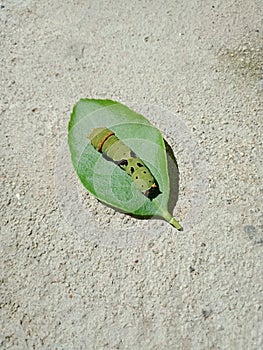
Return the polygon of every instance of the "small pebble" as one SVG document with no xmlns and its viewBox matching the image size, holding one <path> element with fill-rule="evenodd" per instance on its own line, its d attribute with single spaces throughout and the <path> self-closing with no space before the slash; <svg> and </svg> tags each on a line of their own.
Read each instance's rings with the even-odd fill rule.
<svg viewBox="0 0 263 350">
<path fill-rule="evenodd" d="M 251 225 L 246 225 L 244 228 L 244 232 L 250 235 L 254 235 L 256 233 L 256 229 L 255 226 Z"/>
</svg>

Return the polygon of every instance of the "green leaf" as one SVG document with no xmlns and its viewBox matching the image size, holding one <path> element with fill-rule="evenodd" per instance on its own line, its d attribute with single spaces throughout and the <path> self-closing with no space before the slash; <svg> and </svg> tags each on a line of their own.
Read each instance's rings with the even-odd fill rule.
<svg viewBox="0 0 263 350">
<path fill-rule="evenodd" d="M 68 141 L 73 165 L 77 174 L 85 188 L 98 199 L 107 204 L 127 213 L 143 217 L 147 217 L 158 216 L 163 218 L 179 230 L 182 228 L 174 217 L 169 213 L 167 208 L 170 194 L 170 189 L 167 165 L 166 149 L 164 141 L 160 131 L 149 122 L 146 118 L 125 106 L 117 102 L 109 100 L 82 99 L 74 106 L 68 128 Z M 127 173 L 112 162 L 105 159 L 100 152 L 96 151 L 87 137 L 93 129 L 99 127 L 105 127 L 113 131 L 119 139 L 133 150 L 139 158 L 141 158 L 152 174 L 157 181 L 161 192 L 158 196 L 151 200 L 141 193 Z"/>
</svg>

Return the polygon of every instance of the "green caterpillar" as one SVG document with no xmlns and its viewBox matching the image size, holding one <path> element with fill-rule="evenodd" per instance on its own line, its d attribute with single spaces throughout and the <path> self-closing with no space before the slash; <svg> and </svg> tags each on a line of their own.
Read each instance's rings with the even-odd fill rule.
<svg viewBox="0 0 263 350">
<path fill-rule="evenodd" d="M 161 193 L 157 182 L 149 170 L 141 159 L 136 156 L 136 155 L 128 146 L 118 139 L 114 132 L 109 129 L 104 127 L 94 128 L 88 137 L 90 140 L 92 145 L 98 152 L 102 153 L 103 157 L 107 160 L 113 162 L 126 172 L 127 174 L 131 176 L 136 186 L 145 196 L 151 200 L 158 196 Z"/>
</svg>

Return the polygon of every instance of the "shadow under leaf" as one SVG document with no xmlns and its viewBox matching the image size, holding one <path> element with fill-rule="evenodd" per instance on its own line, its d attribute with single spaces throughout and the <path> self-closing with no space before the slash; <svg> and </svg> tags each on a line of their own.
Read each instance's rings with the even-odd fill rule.
<svg viewBox="0 0 263 350">
<path fill-rule="evenodd" d="M 179 197 L 179 180 L 180 180 L 178 164 L 172 149 L 166 140 L 164 139 L 165 146 L 166 148 L 167 162 L 168 174 L 170 182 L 170 194 L 168 204 L 168 209 L 172 214 L 174 207 L 175 207 Z"/>
</svg>

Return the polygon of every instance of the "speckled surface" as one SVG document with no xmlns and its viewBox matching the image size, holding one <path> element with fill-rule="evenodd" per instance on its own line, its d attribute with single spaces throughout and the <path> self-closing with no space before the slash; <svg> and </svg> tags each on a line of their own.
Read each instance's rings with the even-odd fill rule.
<svg viewBox="0 0 263 350">
<path fill-rule="evenodd" d="M 0 349 L 243 349 L 256 350 L 262 348 L 262 225 L 262 102 L 263 88 L 262 65 L 263 12 L 260 0 L 210 1 L 80 1 L 73 0 L 40 2 L 28 0 L 4 1 L 0 2 L 1 118 L 1 229 L 0 254 L 1 264 Z M 163 133 L 176 154 L 180 172 L 179 200 L 173 213 L 183 222 L 185 230 L 179 234 L 164 222 L 155 220 L 144 221 L 136 220 L 105 207 L 87 195 L 71 172 L 66 147 L 67 124 L 72 107 L 82 97 L 107 98 L 119 101 L 142 111 Z"/>
</svg>

